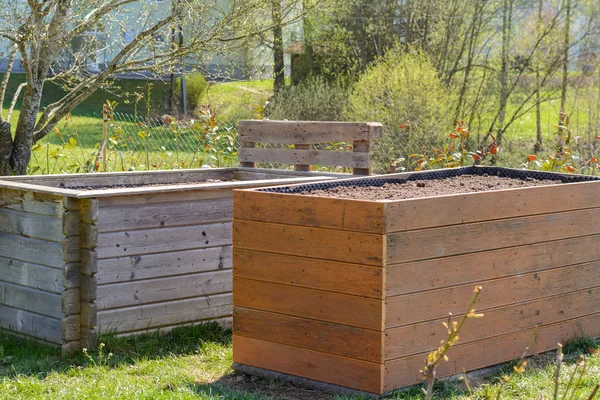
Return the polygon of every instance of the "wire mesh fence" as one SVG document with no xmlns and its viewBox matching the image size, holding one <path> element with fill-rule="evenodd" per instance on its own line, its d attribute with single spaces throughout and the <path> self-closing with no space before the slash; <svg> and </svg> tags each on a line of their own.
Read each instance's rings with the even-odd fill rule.
<svg viewBox="0 0 600 400">
<path fill-rule="evenodd" d="M 29 172 L 38 174 L 175 169 L 199 168 L 204 166 L 227 167 L 238 165 L 237 125 L 233 123 L 219 123 L 209 109 L 204 109 L 197 119 L 176 120 L 168 116 L 150 118 L 112 112 L 105 118 L 100 115 L 69 117 L 51 134 L 33 147 Z M 534 156 L 535 138 L 505 138 L 498 144 L 493 136 L 486 138 L 471 137 L 466 127 L 459 127 L 454 133 L 424 137 L 413 137 L 408 129 L 385 130 L 384 137 L 373 142 L 371 148 L 371 165 L 373 173 L 379 174 L 470 165 L 478 163 L 508 167 L 594 174 L 600 173 L 597 159 L 600 146 L 598 137 L 571 137 L 567 128 L 547 140 L 545 151 L 538 151 Z M 352 151 L 352 142 L 318 143 L 312 147 L 317 150 L 340 151 Z M 349 168 L 315 166 L 315 170 L 338 172 L 351 172 Z M 256 167 L 263 168 L 293 169 L 290 165 L 262 163 Z M 285 145 L 257 144 L 266 148 L 286 148 Z"/>
</svg>

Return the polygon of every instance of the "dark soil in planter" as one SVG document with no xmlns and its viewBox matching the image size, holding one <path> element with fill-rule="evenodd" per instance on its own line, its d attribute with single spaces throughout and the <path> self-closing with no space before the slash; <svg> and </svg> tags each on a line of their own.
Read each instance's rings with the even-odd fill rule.
<svg viewBox="0 0 600 400">
<path fill-rule="evenodd" d="M 386 183 L 382 186 L 339 186 L 326 189 L 306 190 L 298 194 L 350 199 L 371 200 L 397 200 L 444 195 L 520 188 L 561 184 L 561 180 L 540 180 L 532 178 L 513 178 L 490 175 L 474 175 L 466 174 L 440 179 L 413 180 L 395 183 Z"/>
<path fill-rule="evenodd" d="M 121 189 L 152 187 L 177 186 L 188 185 L 209 184 L 228 182 L 234 182 L 237 180 L 226 180 L 208 179 L 209 180 L 171 183 L 143 184 L 120 184 L 110 185 L 88 186 L 67 186 L 63 184 L 59 184 L 61 188 L 76 190 L 98 190 Z"/>
</svg>

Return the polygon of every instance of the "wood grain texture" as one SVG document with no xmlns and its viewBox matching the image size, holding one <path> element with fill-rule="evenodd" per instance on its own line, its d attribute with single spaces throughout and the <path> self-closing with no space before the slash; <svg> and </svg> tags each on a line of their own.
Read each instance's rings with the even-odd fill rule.
<svg viewBox="0 0 600 400">
<path fill-rule="evenodd" d="M 369 164 L 369 158 L 368 153 L 358 153 L 338 151 L 314 150 L 305 150 L 297 148 L 293 149 L 251 148 L 239 148 L 239 160 L 245 162 L 268 163 L 273 163 L 297 165 L 310 165 L 333 166 L 356 168 L 367 168 Z"/>
<path fill-rule="evenodd" d="M 234 218 L 237 219 L 325 228 L 383 234 L 384 230 L 384 215 L 383 204 L 375 202 L 306 196 L 301 196 L 244 190 L 245 191 L 235 191 L 233 205 Z"/>
<path fill-rule="evenodd" d="M 498 220 L 405 232 L 394 233 L 387 235 L 387 263 L 390 264 L 435 258 L 523 245 L 550 241 L 600 233 L 600 208 L 589 209 Z"/>
<path fill-rule="evenodd" d="M 382 300 L 361 297 L 277 284 L 234 277 L 233 282 L 233 299 L 236 306 L 267 311 L 357 327 L 375 330 L 383 331 L 383 304 Z"/>
<path fill-rule="evenodd" d="M 59 293 L 63 290 L 62 279 L 63 281 L 63 273 L 61 269 L 30 263 L 20 261 L 3 257 L 0 257 L 0 281 L 11 283 L 36 289 L 48 292 Z"/>
<path fill-rule="evenodd" d="M 99 310 L 103 310 L 166 301 L 231 292 L 232 286 L 231 270 L 220 271 L 170 277 L 103 285 L 99 286 L 96 301 Z"/>
<path fill-rule="evenodd" d="M 61 320 L 56 318 L 41 315 L 23 310 L 13 308 L 0 303 L 0 328 L 15 331 L 21 334 L 53 343 L 62 344 L 61 325 Z"/>
<path fill-rule="evenodd" d="M 530 344 L 535 334 L 536 339 L 529 353 L 539 353 L 555 349 L 557 343 L 564 343 L 569 339 L 580 337 L 596 337 L 600 335 L 599 324 L 600 314 L 595 314 L 581 318 L 540 327 L 536 330 L 526 330 L 465 344 L 461 341 L 448 352 L 450 362 L 441 362 L 435 372 L 439 378 L 463 373 L 464 370 L 471 371 L 504 362 L 520 358 L 524 351 Z M 385 369 L 385 391 L 422 382 L 424 376 L 419 372 L 423 367 L 423 361 L 427 354 L 423 353 L 416 355 L 386 362 Z"/>
<path fill-rule="evenodd" d="M 379 266 L 383 265 L 383 236 L 381 235 L 344 231 L 250 221 L 234 219 L 233 236 L 233 246 L 238 248 L 293 255 L 360 264 Z"/>
<path fill-rule="evenodd" d="M 584 289 L 600 286 L 600 260 L 591 263 L 559 268 L 476 283 L 484 288 L 476 306 L 478 310 L 484 310 L 495 307 L 500 307 L 567 293 Z M 464 309 L 472 297 L 474 284 L 468 284 L 442 289 L 426 291 L 407 295 L 386 298 L 386 316 L 388 325 L 404 325 L 430 320 L 443 318 L 450 314 L 457 315 L 464 313 Z M 480 264 L 482 268 L 486 267 Z"/>
<path fill-rule="evenodd" d="M 98 238 L 98 246 L 96 250 L 100 259 L 177 251 L 202 248 L 223 246 L 231 244 L 231 223 L 219 223 L 204 225 L 144 230 L 139 230 L 109 233 L 100 234 Z"/>
<path fill-rule="evenodd" d="M 393 265 L 389 265 L 386 270 L 386 296 L 390 297 L 398 295 L 465 284 L 474 284 L 481 281 L 545 270 L 551 268 L 585 263 L 600 259 L 600 235 L 587 236 L 476 253 Z"/>
<path fill-rule="evenodd" d="M 248 278 L 257 280 L 335 292 L 374 298 L 383 298 L 383 269 L 375 267 L 329 261 L 271 253 L 267 253 L 240 249 L 236 249 L 234 253 L 234 276 L 242 278 Z"/>
<path fill-rule="evenodd" d="M 383 333 L 376 331 L 357 328 L 297 317 L 244 308 L 235 306 L 233 316 L 235 322 L 234 331 L 236 335 L 299 347 L 325 353 L 334 354 L 357 359 L 379 363 L 383 363 Z"/>
<path fill-rule="evenodd" d="M 600 188 L 600 182 L 584 182 L 571 184 L 512 189 L 496 191 L 453 195 L 385 202 L 385 233 L 429 228 L 491 220 L 496 220 L 531 215 L 553 213 L 579 209 L 595 208 L 600 207 L 600 199 L 598 195 Z"/>
<path fill-rule="evenodd" d="M 140 229 L 166 228 L 178 226 L 207 224 L 232 221 L 232 198 L 222 198 L 194 201 L 148 204 L 141 207 L 137 205 L 128 206 L 106 207 L 100 208 L 99 217 L 96 224 L 100 233 Z"/>
<path fill-rule="evenodd" d="M 232 268 L 232 250 L 230 245 L 212 248 L 143 255 L 121 257 L 99 260 L 99 267 L 96 276 L 99 284 L 126 282 L 147 279 L 190 274 L 209 271 L 228 270 Z"/>
<path fill-rule="evenodd" d="M 19 309 L 32 312 L 46 316 L 61 319 L 64 315 L 61 309 L 62 305 L 61 295 L 56 293 L 46 292 L 27 287 L 12 284 L 4 282 L 0 282 L 0 304 Z"/>
<path fill-rule="evenodd" d="M 38 193 L 4 188 L 0 187 L 0 206 L 3 208 L 35 214 L 58 217 L 63 211 L 63 196 L 49 196 Z"/>
<path fill-rule="evenodd" d="M 233 361 L 239 363 L 325 382 L 377 394 L 382 393 L 382 364 L 368 362 L 286 345 L 234 335 L 233 340 Z"/>
<path fill-rule="evenodd" d="M 595 313 L 600 309 L 600 288 L 594 288 L 543 299 L 485 310 L 483 318 L 470 320 L 464 326 L 460 334 L 461 343 L 465 343 L 533 328 L 537 326 L 557 323 Z M 396 328 L 392 327 L 397 323 L 393 321 L 388 322 L 386 331 L 385 352 L 386 360 L 402 357 L 431 350 L 447 335 L 447 331 L 442 325 L 443 320 L 437 320 Z"/>
<path fill-rule="evenodd" d="M 61 242 L 63 237 L 63 220 L 56 217 L 16 211 L 5 209 L 0 209 L 0 232 L 9 234 L 18 235 L 29 238 L 35 238 L 43 240 Z M 65 235 L 74 235 L 79 234 L 77 225 L 72 224 L 66 227 Z"/>
<path fill-rule="evenodd" d="M 99 209 L 110 207 L 121 207 L 158 204 L 162 204 L 172 202 L 181 202 L 231 198 L 233 192 L 228 188 L 221 189 L 201 190 L 181 190 L 175 195 L 172 193 L 147 193 L 135 195 L 123 196 L 104 197 L 98 198 Z"/>
<path fill-rule="evenodd" d="M 378 123 L 361 122 L 357 123 L 351 122 L 325 122 L 303 121 L 271 121 L 245 120 L 239 122 L 238 133 L 238 137 L 241 142 L 254 142 L 269 143 L 292 144 L 309 144 L 331 142 L 362 140 L 370 140 L 380 137 L 383 131 L 382 125 Z"/>
<path fill-rule="evenodd" d="M 101 333 L 112 332 L 120 333 L 142 331 L 167 326 L 178 325 L 216 319 L 231 316 L 232 312 L 231 294 L 225 294 L 152 304 L 109 310 L 98 310 L 98 328 Z"/>
</svg>

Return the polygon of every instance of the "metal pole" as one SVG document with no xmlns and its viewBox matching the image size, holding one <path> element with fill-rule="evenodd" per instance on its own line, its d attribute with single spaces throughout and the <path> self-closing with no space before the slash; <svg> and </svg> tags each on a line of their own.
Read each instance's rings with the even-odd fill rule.
<svg viewBox="0 0 600 400">
<path fill-rule="evenodd" d="M 104 105 L 103 108 L 103 125 L 102 148 L 102 157 L 103 169 L 105 173 L 107 170 L 107 134 L 108 120 L 109 122 L 108 115 L 108 109 L 106 105 Z"/>
</svg>

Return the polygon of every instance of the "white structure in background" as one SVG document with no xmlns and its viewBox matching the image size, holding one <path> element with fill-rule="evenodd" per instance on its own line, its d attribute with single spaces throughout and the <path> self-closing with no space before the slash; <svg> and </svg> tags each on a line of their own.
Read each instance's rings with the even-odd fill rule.
<svg viewBox="0 0 600 400">
<path fill-rule="evenodd" d="M 101 72 L 114 56 L 141 31 L 170 11 L 175 0 L 141 0 L 123 7 L 110 18 L 94 29 L 84 33 L 72 41 L 70 48 L 65 48 L 55 63 L 55 69 L 68 69 L 75 63 L 82 64 L 89 73 Z M 248 79 L 257 79 L 271 76 L 272 67 L 272 51 L 268 44 L 258 42 L 225 54 L 209 53 L 199 55 L 195 58 L 183 60 L 190 70 L 195 65 L 206 71 L 210 80 Z M 302 23 L 295 23 L 284 27 L 284 48 L 303 37 Z M 151 55 L 153 50 L 171 44 L 172 36 L 162 33 L 155 36 L 146 51 Z M 11 44 L 6 39 L 0 38 L 0 71 L 5 70 L 7 63 L 7 50 Z M 130 77 L 151 78 L 156 77 L 148 70 Z M 23 72 L 19 56 L 12 71 L 16 73 Z M 290 64 L 289 55 L 286 55 L 286 76 L 290 73 Z M 225 8 L 230 0 L 206 0 L 219 2 Z M 184 32 L 184 40 L 192 36 L 194 32 Z M 298 15 L 299 10 L 292 10 L 291 15 Z M 23 7 L 27 7 L 25 0 L 16 0 L 23 3 Z M 15 0 L 0 0 L 0 4 L 6 1 L 14 2 Z M 81 60 L 83 54 L 89 55 Z"/>
</svg>

